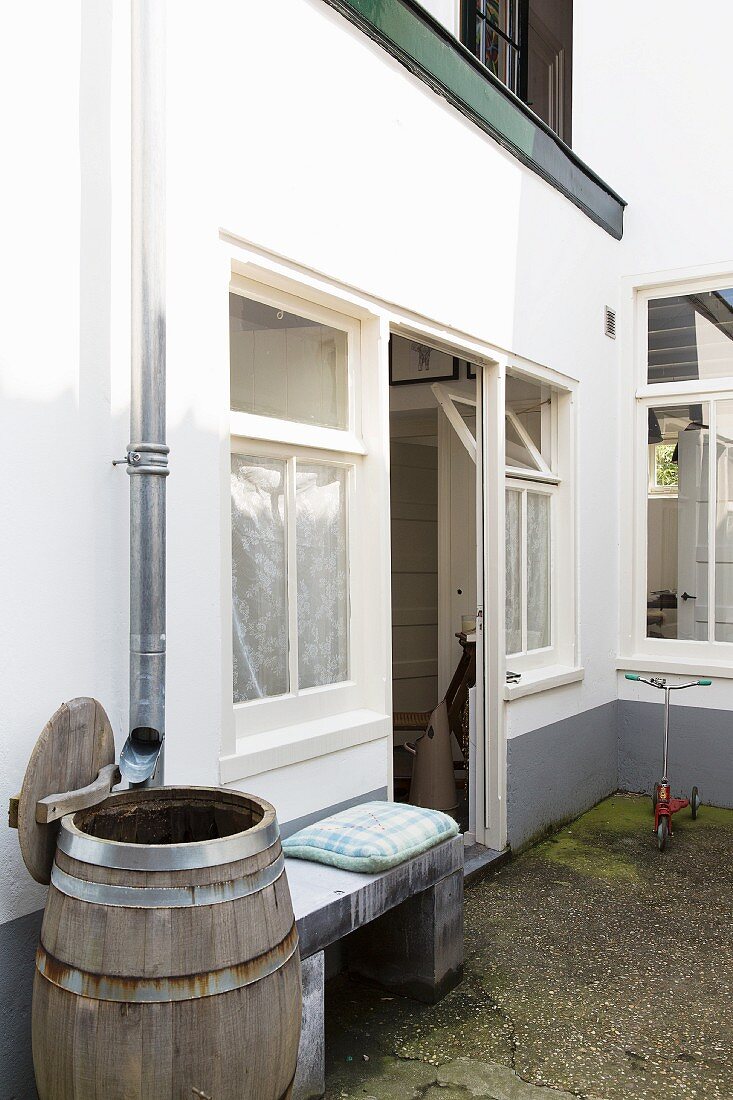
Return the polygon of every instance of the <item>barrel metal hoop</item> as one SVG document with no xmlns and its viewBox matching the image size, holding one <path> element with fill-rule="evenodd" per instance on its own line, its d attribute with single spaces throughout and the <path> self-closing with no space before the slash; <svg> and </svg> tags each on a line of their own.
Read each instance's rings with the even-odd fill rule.
<svg viewBox="0 0 733 1100">
<path fill-rule="evenodd" d="M 94 973 L 75 968 L 54 958 L 40 944 L 36 956 L 36 966 L 40 975 L 53 984 L 73 994 L 96 1000 L 130 1003 L 166 1003 L 189 1000 L 226 993 L 251 985 L 278 971 L 293 957 L 299 945 L 295 921 L 290 931 L 280 943 L 261 955 L 237 965 L 203 973 L 166 977 L 111 976 Z"/>
<path fill-rule="evenodd" d="M 137 886 L 116 885 L 81 879 L 69 874 L 55 863 L 52 870 L 51 883 L 61 894 L 92 904 L 136 908 L 175 908 L 210 905 L 234 901 L 259 892 L 274 884 L 284 872 L 284 858 L 282 853 L 271 864 L 257 872 L 224 882 L 183 887 Z"/>
<path fill-rule="evenodd" d="M 108 868 L 145 871 L 174 871 L 216 866 L 257 855 L 273 845 L 279 838 L 279 828 L 276 818 L 263 828 L 239 833 L 221 839 L 165 845 L 149 845 L 103 840 L 81 832 L 73 823 L 73 815 L 67 815 L 62 821 L 57 843 L 59 848 L 70 857 L 85 863 Z"/>
</svg>

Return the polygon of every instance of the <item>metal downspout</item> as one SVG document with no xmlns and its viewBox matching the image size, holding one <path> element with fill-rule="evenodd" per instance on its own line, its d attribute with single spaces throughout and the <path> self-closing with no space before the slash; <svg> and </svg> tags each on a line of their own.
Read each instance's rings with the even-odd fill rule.
<svg viewBox="0 0 733 1100">
<path fill-rule="evenodd" d="M 131 269 L 131 404 L 127 472 L 130 476 L 130 613 L 129 734 L 120 758 L 121 771 L 131 785 L 161 785 L 163 781 L 163 743 L 165 728 L 166 597 L 166 478 L 169 472 L 166 439 L 165 375 L 166 369 L 165 286 L 165 0 L 132 0 Z"/>
</svg>

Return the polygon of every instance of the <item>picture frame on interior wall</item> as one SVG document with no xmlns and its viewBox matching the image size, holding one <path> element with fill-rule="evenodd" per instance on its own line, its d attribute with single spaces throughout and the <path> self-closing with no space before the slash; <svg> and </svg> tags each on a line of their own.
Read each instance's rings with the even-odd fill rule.
<svg viewBox="0 0 733 1100">
<path fill-rule="evenodd" d="M 438 381 L 455 380 L 459 378 L 460 362 L 459 358 L 414 340 L 392 334 L 389 344 L 389 382 L 391 386 L 430 383 Z"/>
</svg>

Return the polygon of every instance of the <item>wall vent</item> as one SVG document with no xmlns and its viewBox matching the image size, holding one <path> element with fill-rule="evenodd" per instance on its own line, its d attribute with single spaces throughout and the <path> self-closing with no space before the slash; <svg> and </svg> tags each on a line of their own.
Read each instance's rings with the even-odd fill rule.
<svg viewBox="0 0 733 1100">
<path fill-rule="evenodd" d="M 606 305 L 604 308 L 604 331 L 605 335 L 612 339 L 616 339 L 616 311 Z"/>
</svg>

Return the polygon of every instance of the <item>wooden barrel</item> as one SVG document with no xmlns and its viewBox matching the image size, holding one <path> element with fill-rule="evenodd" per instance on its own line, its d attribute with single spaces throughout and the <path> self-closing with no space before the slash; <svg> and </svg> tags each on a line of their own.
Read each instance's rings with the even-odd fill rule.
<svg viewBox="0 0 733 1100">
<path fill-rule="evenodd" d="M 33 1057 L 40 1100 L 277 1100 L 291 1095 L 300 1034 L 301 984 L 297 934 L 274 808 L 260 799 L 223 789 L 187 787 L 133 790 L 113 795 L 100 805 L 62 818 L 37 958 L 33 1005 Z"/>
</svg>

